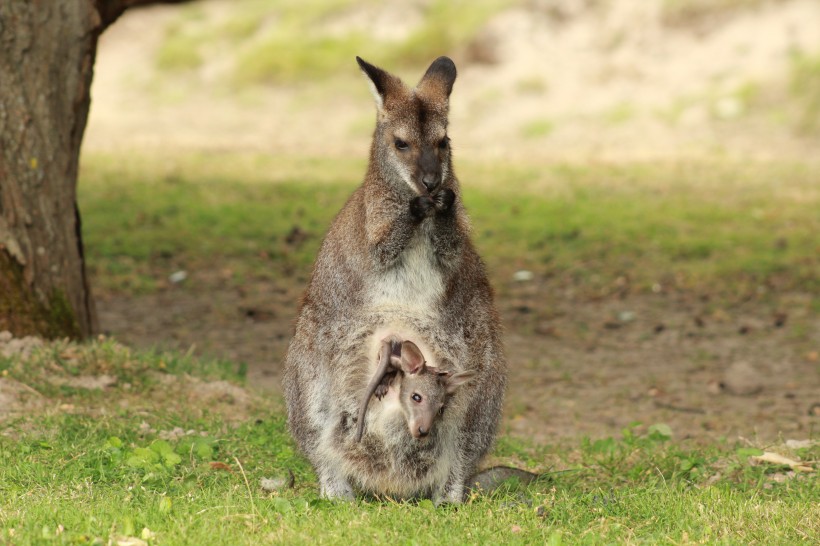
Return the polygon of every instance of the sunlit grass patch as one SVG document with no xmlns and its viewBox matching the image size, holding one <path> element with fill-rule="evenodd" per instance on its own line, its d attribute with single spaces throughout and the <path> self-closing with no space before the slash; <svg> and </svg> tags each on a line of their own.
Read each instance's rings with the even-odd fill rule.
<svg viewBox="0 0 820 546">
<path fill-rule="evenodd" d="M 508 279 L 516 269 L 528 269 L 560 286 L 571 286 L 588 295 L 604 296 L 627 279 L 632 291 L 691 290 L 736 298 L 765 296 L 767 292 L 793 289 L 817 291 L 818 247 L 820 192 L 816 184 L 817 168 L 811 165 L 766 163 L 746 164 L 711 162 L 603 165 L 492 164 L 463 162 L 457 164 L 478 247 L 496 279 Z M 305 280 L 328 224 L 364 175 L 364 161 L 231 154 L 154 158 L 85 157 L 80 193 L 88 262 L 96 279 L 106 287 L 135 291 L 154 290 L 176 269 L 218 272 L 226 269 L 241 277 L 251 275 L 266 278 L 285 275 Z"/>
</svg>

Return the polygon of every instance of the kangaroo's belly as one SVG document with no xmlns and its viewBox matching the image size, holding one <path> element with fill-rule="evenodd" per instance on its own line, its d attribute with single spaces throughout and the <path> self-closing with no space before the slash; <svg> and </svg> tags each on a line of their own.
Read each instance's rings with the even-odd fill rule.
<svg viewBox="0 0 820 546">
<path fill-rule="evenodd" d="M 409 308 L 429 309 L 439 301 L 444 290 L 444 281 L 429 239 L 421 230 L 410 242 L 395 265 L 388 270 L 373 276 L 369 292 L 369 301 L 374 307 L 387 306 L 395 306 Z"/>
</svg>

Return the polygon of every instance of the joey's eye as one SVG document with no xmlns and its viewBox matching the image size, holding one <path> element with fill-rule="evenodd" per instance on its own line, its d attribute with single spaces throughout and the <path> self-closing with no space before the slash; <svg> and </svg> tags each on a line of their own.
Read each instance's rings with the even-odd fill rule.
<svg viewBox="0 0 820 546">
<path fill-rule="evenodd" d="M 438 145 L 439 149 L 444 150 L 448 148 L 449 142 L 450 139 L 448 137 L 444 137 L 439 143 Z"/>
<path fill-rule="evenodd" d="M 409 147 L 408 143 L 402 140 L 397 138 L 394 143 L 397 149 L 401 151 L 405 151 L 405 150 L 409 149 Z"/>
<path fill-rule="evenodd" d="M 422 401 L 422 397 L 420 394 L 416 393 L 414 393 L 411 397 L 413 401 L 419 403 Z"/>
</svg>

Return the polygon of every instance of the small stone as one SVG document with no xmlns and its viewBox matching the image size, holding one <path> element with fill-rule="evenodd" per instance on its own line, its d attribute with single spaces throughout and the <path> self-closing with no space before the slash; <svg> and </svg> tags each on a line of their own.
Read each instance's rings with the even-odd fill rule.
<svg viewBox="0 0 820 546">
<path fill-rule="evenodd" d="M 173 284 L 178 284 L 184 281 L 187 277 L 187 272 L 183 270 L 179 270 L 171 274 L 168 278 L 169 282 Z"/>
<path fill-rule="evenodd" d="M 271 492 L 292 488 L 294 486 L 295 478 L 293 473 L 289 468 L 286 475 L 282 475 L 271 478 L 260 478 L 260 485 L 263 490 Z"/>
<path fill-rule="evenodd" d="M 533 272 L 525 270 L 522 270 L 515 272 L 513 276 L 513 280 L 517 282 L 525 282 L 533 280 L 534 276 Z"/>
<path fill-rule="evenodd" d="M 726 371 L 722 382 L 729 393 L 740 396 L 747 396 L 757 394 L 763 389 L 763 385 L 760 372 L 748 362 L 743 361 L 739 361 L 732 364 Z"/>
</svg>

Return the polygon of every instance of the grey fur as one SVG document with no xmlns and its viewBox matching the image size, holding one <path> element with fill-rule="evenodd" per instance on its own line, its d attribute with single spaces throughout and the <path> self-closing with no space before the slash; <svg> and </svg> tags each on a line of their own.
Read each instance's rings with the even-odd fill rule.
<svg viewBox="0 0 820 546">
<path fill-rule="evenodd" d="M 388 393 L 390 388 L 398 388 L 399 396 L 399 404 L 406 420 L 411 435 L 415 438 L 427 436 L 430 432 L 438 415 L 443 413 L 446 403 L 459 387 L 468 382 L 476 373 L 470 369 L 455 374 L 427 365 L 422 353 L 412 341 L 406 340 L 402 341 L 398 336 L 390 335 L 382 340 L 379 355 L 379 365 L 366 390 L 358 412 L 357 423 L 356 441 L 360 442 L 364 429 L 366 410 L 374 393 L 379 401 Z"/>
<path fill-rule="evenodd" d="M 500 418 L 507 373 L 499 322 L 485 269 L 470 240 L 468 220 L 452 165 L 452 152 L 446 134 L 448 104 L 456 69 L 449 59 L 439 58 L 413 90 L 397 78 L 360 60 L 360 66 L 371 81 L 377 107 L 377 120 L 366 178 L 334 219 L 319 252 L 286 358 L 284 385 L 290 431 L 317 471 L 323 497 L 352 499 L 356 492 L 405 498 L 431 497 L 437 502 L 462 502 L 466 480 L 492 445 Z M 411 437 L 405 418 L 390 395 L 366 412 L 366 433 L 356 442 L 357 412 L 376 367 L 379 345 L 387 334 L 415 341 L 432 366 L 454 373 L 470 370 L 476 375 L 455 393 L 428 436 L 418 439 Z"/>
</svg>

